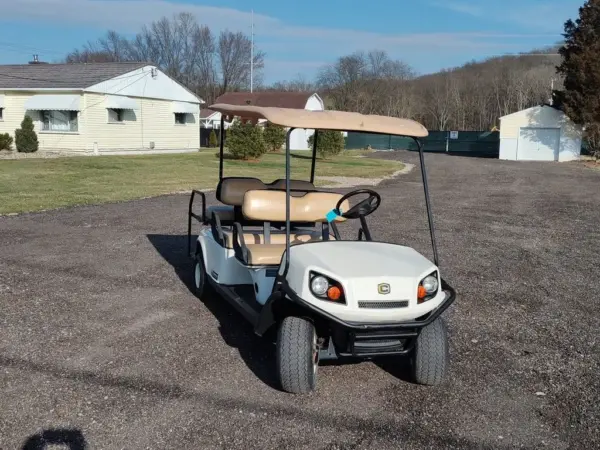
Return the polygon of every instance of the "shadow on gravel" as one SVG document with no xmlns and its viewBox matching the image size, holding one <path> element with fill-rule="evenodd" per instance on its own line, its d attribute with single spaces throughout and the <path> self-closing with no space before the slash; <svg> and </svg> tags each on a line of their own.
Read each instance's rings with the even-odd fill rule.
<svg viewBox="0 0 600 450">
<path fill-rule="evenodd" d="M 387 372 L 394 377 L 400 380 L 410 383 L 414 383 L 411 369 L 410 359 L 408 356 L 396 357 L 382 358 L 373 362 L 381 369 Z"/>
<path fill-rule="evenodd" d="M 280 390 L 275 374 L 274 347 L 271 340 L 260 338 L 254 334 L 252 327 L 224 300 L 214 294 L 201 300 L 203 303 L 217 319 L 220 325 L 219 330 L 223 339 L 230 347 L 238 349 L 240 355 L 248 367 L 257 377 L 271 388 Z M 147 235 L 148 239 L 157 251 L 172 267 L 184 285 L 195 295 L 192 262 L 187 253 L 187 235 L 160 235 Z M 408 358 L 399 358 L 375 359 L 375 364 L 393 376 L 403 381 L 412 382 Z M 358 363 L 352 360 L 348 361 L 322 362 L 321 365 L 341 365 Z"/>
<path fill-rule="evenodd" d="M 51 446 L 60 446 L 69 450 L 84 450 L 88 448 L 82 432 L 78 429 L 48 429 L 35 434 L 29 437 L 22 446 L 22 450 L 43 450 L 47 449 Z"/>
<path fill-rule="evenodd" d="M 226 344 L 238 350 L 243 360 L 248 367 L 259 379 L 270 387 L 279 390 L 275 374 L 274 348 L 269 340 L 260 338 L 255 335 L 251 326 L 238 312 L 224 300 L 214 294 L 201 300 L 219 322 L 219 331 Z M 160 235 L 146 235 L 150 242 L 161 256 L 170 264 L 184 285 L 195 295 L 193 276 L 193 262 L 187 253 L 187 235 Z"/>
</svg>

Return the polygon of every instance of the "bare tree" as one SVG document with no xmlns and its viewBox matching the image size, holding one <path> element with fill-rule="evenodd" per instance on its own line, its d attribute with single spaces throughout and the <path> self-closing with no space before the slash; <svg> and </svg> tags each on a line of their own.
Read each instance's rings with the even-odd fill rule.
<svg viewBox="0 0 600 450">
<path fill-rule="evenodd" d="M 307 77 L 299 73 L 295 78 L 289 81 L 280 81 L 275 83 L 271 86 L 266 89 L 271 90 L 297 92 L 303 92 L 316 91 L 317 89 L 316 84 L 308 80 Z"/>
<path fill-rule="evenodd" d="M 330 98 L 335 108 L 343 110 L 353 110 L 365 113 L 380 114 L 390 110 L 399 110 L 398 96 L 402 96 L 400 86 L 415 75 L 413 71 L 405 62 L 390 59 L 386 52 L 378 50 L 373 50 L 367 53 L 357 52 L 340 58 L 334 63 L 323 68 L 320 72 L 318 78 L 318 85 Z M 389 98 L 393 92 L 396 98 Z"/>
<path fill-rule="evenodd" d="M 74 50 L 66 56 L 65 62 L 92 62 L 141 61 L 155 64 L 170 76 L 186 86 L 209 103 L 217 96 L 229 90 L 245 89 L 249 87 L 250 79 L 251 40 L 241 32 L 222 31 L 217 44 L 209 27 L 198 23 L 193 14 L 184 12 L 170 18 L 164 17 L 143 27 L 133 39 L 129 39 L 114 31 L 108 31 L 106 35 L 94 42 L 88 42 L 79 50 Z M 257 48 L 254 53 L 254 66 L 255 84 L 260 85 L 265 54 Z"/>
<path fill-rule="evenodd" d="M 240 32 L 232 32 L 227 30 L 220 33 L 217 50 L 221 71 L 220 94 L 231 90 L 247 89 L 250 84 L 250 70 L 251 40 L 244 34 Z M 256 77 L 256 82 L 260 82 L 259 75 L 260 71 L 264 66 L 264 53 L 261 51 L 254 51 L 253 60 L 254 70 L 257 70 Z"/>
</svg>

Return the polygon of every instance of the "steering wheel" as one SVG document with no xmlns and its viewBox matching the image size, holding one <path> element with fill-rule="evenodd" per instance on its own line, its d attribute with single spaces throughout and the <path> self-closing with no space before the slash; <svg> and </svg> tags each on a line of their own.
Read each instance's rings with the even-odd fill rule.
<svg viewBox="0 0 600 450">
<path fill-rule="evenodd" d="M 336 205 L 336 209 L 339 213 L 341 207 L 345 201 L 357 195 L 368 194 L 369 197 L 361 201 L 347 211 L 342 211 L 340 215 L 347 219 L 356 219 L 361 217 L 365 217 L 373 213 L 381 205 L 381 196 L 376 192 L 369 189 L 360 189 L 348 193 L 341 198 Z"/>
</svg>

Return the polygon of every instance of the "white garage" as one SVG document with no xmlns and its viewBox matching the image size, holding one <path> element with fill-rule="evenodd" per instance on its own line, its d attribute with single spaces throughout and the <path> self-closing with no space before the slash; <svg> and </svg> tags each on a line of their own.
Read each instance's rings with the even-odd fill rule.
<svg viewBox="0 0 600 450">
<path fill-rule="evenodd" d="M 582 128 L 574 123 L 561 111 L 551 106 L 545 105 L 531 108 L 500 118 L 500 159 L 509 160 L 534 161 L 569 161 L 578 160 L 581 154 L 582 138 L 583 133 Z"/>
</svg>

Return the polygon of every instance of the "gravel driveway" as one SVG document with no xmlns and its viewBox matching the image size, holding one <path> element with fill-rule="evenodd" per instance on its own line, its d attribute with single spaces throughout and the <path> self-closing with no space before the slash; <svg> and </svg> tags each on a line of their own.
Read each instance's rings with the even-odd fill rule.
<svg viewBox="0 0 600 450">
<path fill-rule="evenodd" d="M 451 370 L 446 386 L 431 388 L 410 385 L 401 366 L 391 361 L 322 367 L 317 394 L 295 397 L 278 391 L 274 382 L 272 348 L 254 335 L 242 319 L 218 298 L 197 300 L 190 291 L 190 268 L 185 251 L 186 195 L 176 195 L 117 204 L 77 208 L 11 217 L 0 217 L 0 449 L 38 448 L 43 437 L 70 442 L 73 448 L 132 449 L 190 448 L 195 449 L 335 449 L 512 448 L 600 448 L 600 305 L 598 298 L 600 271 L 600 174 L 575 164 L 508 162 L 427 154 L 442 271 L 460 295 L 448 314 L 451 344 Z M 418 169 L 378 186 L 384 202 L 370 220 L 375 238 L 412 245 L 430 256 L 427 228 Z M 415 154 L 404 152 L 380 156 L 415 163 Z"/>
</svg>

